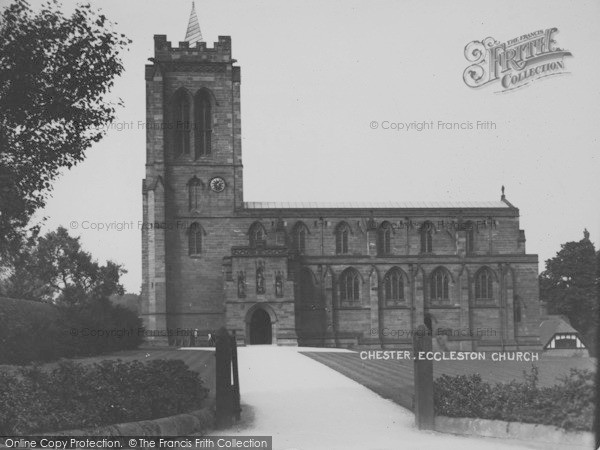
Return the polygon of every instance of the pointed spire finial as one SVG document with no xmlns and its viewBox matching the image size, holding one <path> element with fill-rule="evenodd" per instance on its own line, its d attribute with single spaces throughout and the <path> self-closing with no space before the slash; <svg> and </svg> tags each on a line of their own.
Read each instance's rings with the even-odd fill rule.
<svg viewBox="0 0 600 450">
<path fill-rule="evenodd" d="M 199 24 L 195 9 L 195 5 L 192 1 L 192 8 L 185 37 L 185 41 L 189 42 L 190 46 L 193 46 L 194 44 L 203 40 L 202 35 Z"/>
</svg>

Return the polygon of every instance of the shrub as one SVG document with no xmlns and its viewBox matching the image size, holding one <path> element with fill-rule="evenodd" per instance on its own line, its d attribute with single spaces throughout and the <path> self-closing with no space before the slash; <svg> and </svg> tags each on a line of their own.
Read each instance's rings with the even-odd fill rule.
<svg viewBox="0 0 600 450">
<path fill-rule="evenodd" d="M 473 417 L 485 419 L 552 425 L 569 430 L 591 431 L 594 408 L 594 374 L 588 370 L 571 369 L 570 374 L 559 379 L 559 383 L 551 387 L 538 387 L 538 368 L 533 365 L 530 373 L 524 372 L 524 381 L 512 381 L 508 383 L 497 383 L 493 385 L 487 382 L 483 382 L 479 374 L 453 376 L 443 375 L 434 381 L 434 401 L 436 414 L 451 417 Z"/>
<path fill-rule="evenodd" d="M 152 419 L 191 411 L 200 408 L 208 392 L 198 374 L 188 368 L 184 362 L 179 360 L 154 360 L 143 363 L 138 361 L 124 362 L 117 360 L 107 360 L 91 365 L 85 365 L 69 361 L 60 362 L 56 368 L 45 372 L 38 366 L 21 367 L 17 374 L 0 373 L 0 435 L 22 435 L 31 433 L 93 427 L 117 423 Z"/>
<path fill-rule="evenodd" d="M 437 410 L 442 411 L 437 414 L 449 416 L 447 412 L 452 411 L 454 417 L 466 417 L 473 416 L 478 417 L 485 413 L 484 410 L 489 406 L 487 401 L 489 397 L 491 388 L 488 383 L 484 383 L 478 373 L 474 375 L 461 375 L 454 377 L 443 375 L 439 378 L 435 380 L 434 395 L 434 402 Z M 452 395 L 448 395 L 451 391 Z"/>
<path fill-rule="evenodd" d="M 88 356 L 137 348 L 143 341 L 143 333 L 137 333 L 142 327 L 142 322 L 132 310 L 112 304 L 107 300 L 98 300 L 81 305 L 57 307 L 53 305 L 34 301 L 0 298 L 0 364 L 24 364 L 34 361 L 52 361 L 63 357 Z M 108 332 L 113 330 L 121 332 L 103 336 L 91 335 L 90 330 Z M 71 334 L 72 329 L 77 331 Z"/>
<path fill-rule="evenodd" d="M 58 309 L 52 305 L 35 301 L 0 298 L 0 363 L 23 364 L 32 361 L 47 361 L 59 358 L 66 352 L 61 343 L 62 333 L 61 315 Z"/>
<path fill-rule="evenodd" d="M 98 300 L 81 305 L 60 307 L 63 319 L 63 328 L 65 332 L 62 336 L 63 346 L 69 349 L 71 355 L 88 356 L 123 350 L 136 349 L 143 341 L 143 334 L 137 333 L 142 327 L 142 322 L 133 311 L 121 306 L 111 304 L 108 300 Z M 69 334 L 72 329 L 78 331 L 73 335 Z M 103 335 L 98 335 L 99 331 Z"/>
<path fill-rule="evenodd" d="M 553 387 L 548 403 L 556 408 L 560 404 L 559 412 L 554 409 L 557 417 L 556 421 L 561 428 L 592 431 L 592 419 L 594 416 L 595 376 L 590 370 L 583 370 L 571 369 L 569 375 L 560 378 L 561 385 Z"/>
</svg>

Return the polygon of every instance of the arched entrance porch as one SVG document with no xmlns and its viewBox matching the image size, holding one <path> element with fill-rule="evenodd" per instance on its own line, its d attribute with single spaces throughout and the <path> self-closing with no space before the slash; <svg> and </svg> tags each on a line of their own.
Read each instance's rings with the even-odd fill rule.
<svg viewBox="0 0 600 450">
<path fill-rule="evenodd" d="M 265 345 L 276 344 L 276 329 L 277 319 L 271 307 L 265 304 L 256 304 L 247 311 L 246 318 L 246 342 L 251 345 Z"/>
</svg>

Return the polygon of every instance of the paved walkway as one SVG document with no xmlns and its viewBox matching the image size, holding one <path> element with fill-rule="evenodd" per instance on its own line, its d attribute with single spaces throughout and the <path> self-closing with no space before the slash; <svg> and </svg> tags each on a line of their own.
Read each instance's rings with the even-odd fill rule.
<svg viewBox="0 0 600 450">
<path fill-rule="evenodd" d="M 279 450 L 355 450 L 411 449 L 512 450 L 528 448 L 514 443 L 504 443 L 494 439 L 479 439 L 415 430 L 413 413 L 389 400 L 384 399 L 368 389 L 320 363 L 298 353 L 298 350 L 314 351 L 314 348 L 306 349 L 266 346 L 252 346 L 239 349 L 240 388 L 243 407 L 243 421 L 231 430 L 220 430 L 212 435 L 266 435 L 273 436 L 273 448 Z"/>
</svg>

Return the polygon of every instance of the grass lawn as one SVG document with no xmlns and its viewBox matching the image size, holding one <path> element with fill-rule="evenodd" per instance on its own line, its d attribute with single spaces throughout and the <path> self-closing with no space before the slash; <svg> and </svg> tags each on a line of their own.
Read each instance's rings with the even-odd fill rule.
<svg viewBox="0 0 600 450">
<path fill-rule="evenodd" d="M 404 407 L 412 409 L 412 399 L 414 386 L 413 379 L 413 361 L 405 360 L 361 360 L 358 352 L 346 353 L 311 352 L 301 352 L 306 356 L 311 358 L 337 371 L 370 389 L 386 399 L 390 399 Z M 452 376 L 466 374 L 479 373 L 484 381 L 495 382 L 508 382 L 515 379 L 523 381 L 523 370 L 529 372 L 532 365 L 539 367 L 539 386 L 550 386 L 557 383 L 557 378 L 569 374 L 570 368 L 586 369 L 595 370 L 595 359 L 589 358 L 557 357 L 545 357 L 540 354 L 540 360 L 535 362 L 520 362 L 510 361 L 494 362 L 490 360 L 478 361 L 450 361 L 434 362 L 434 378 L 444 374 Z"/>
</svg>

